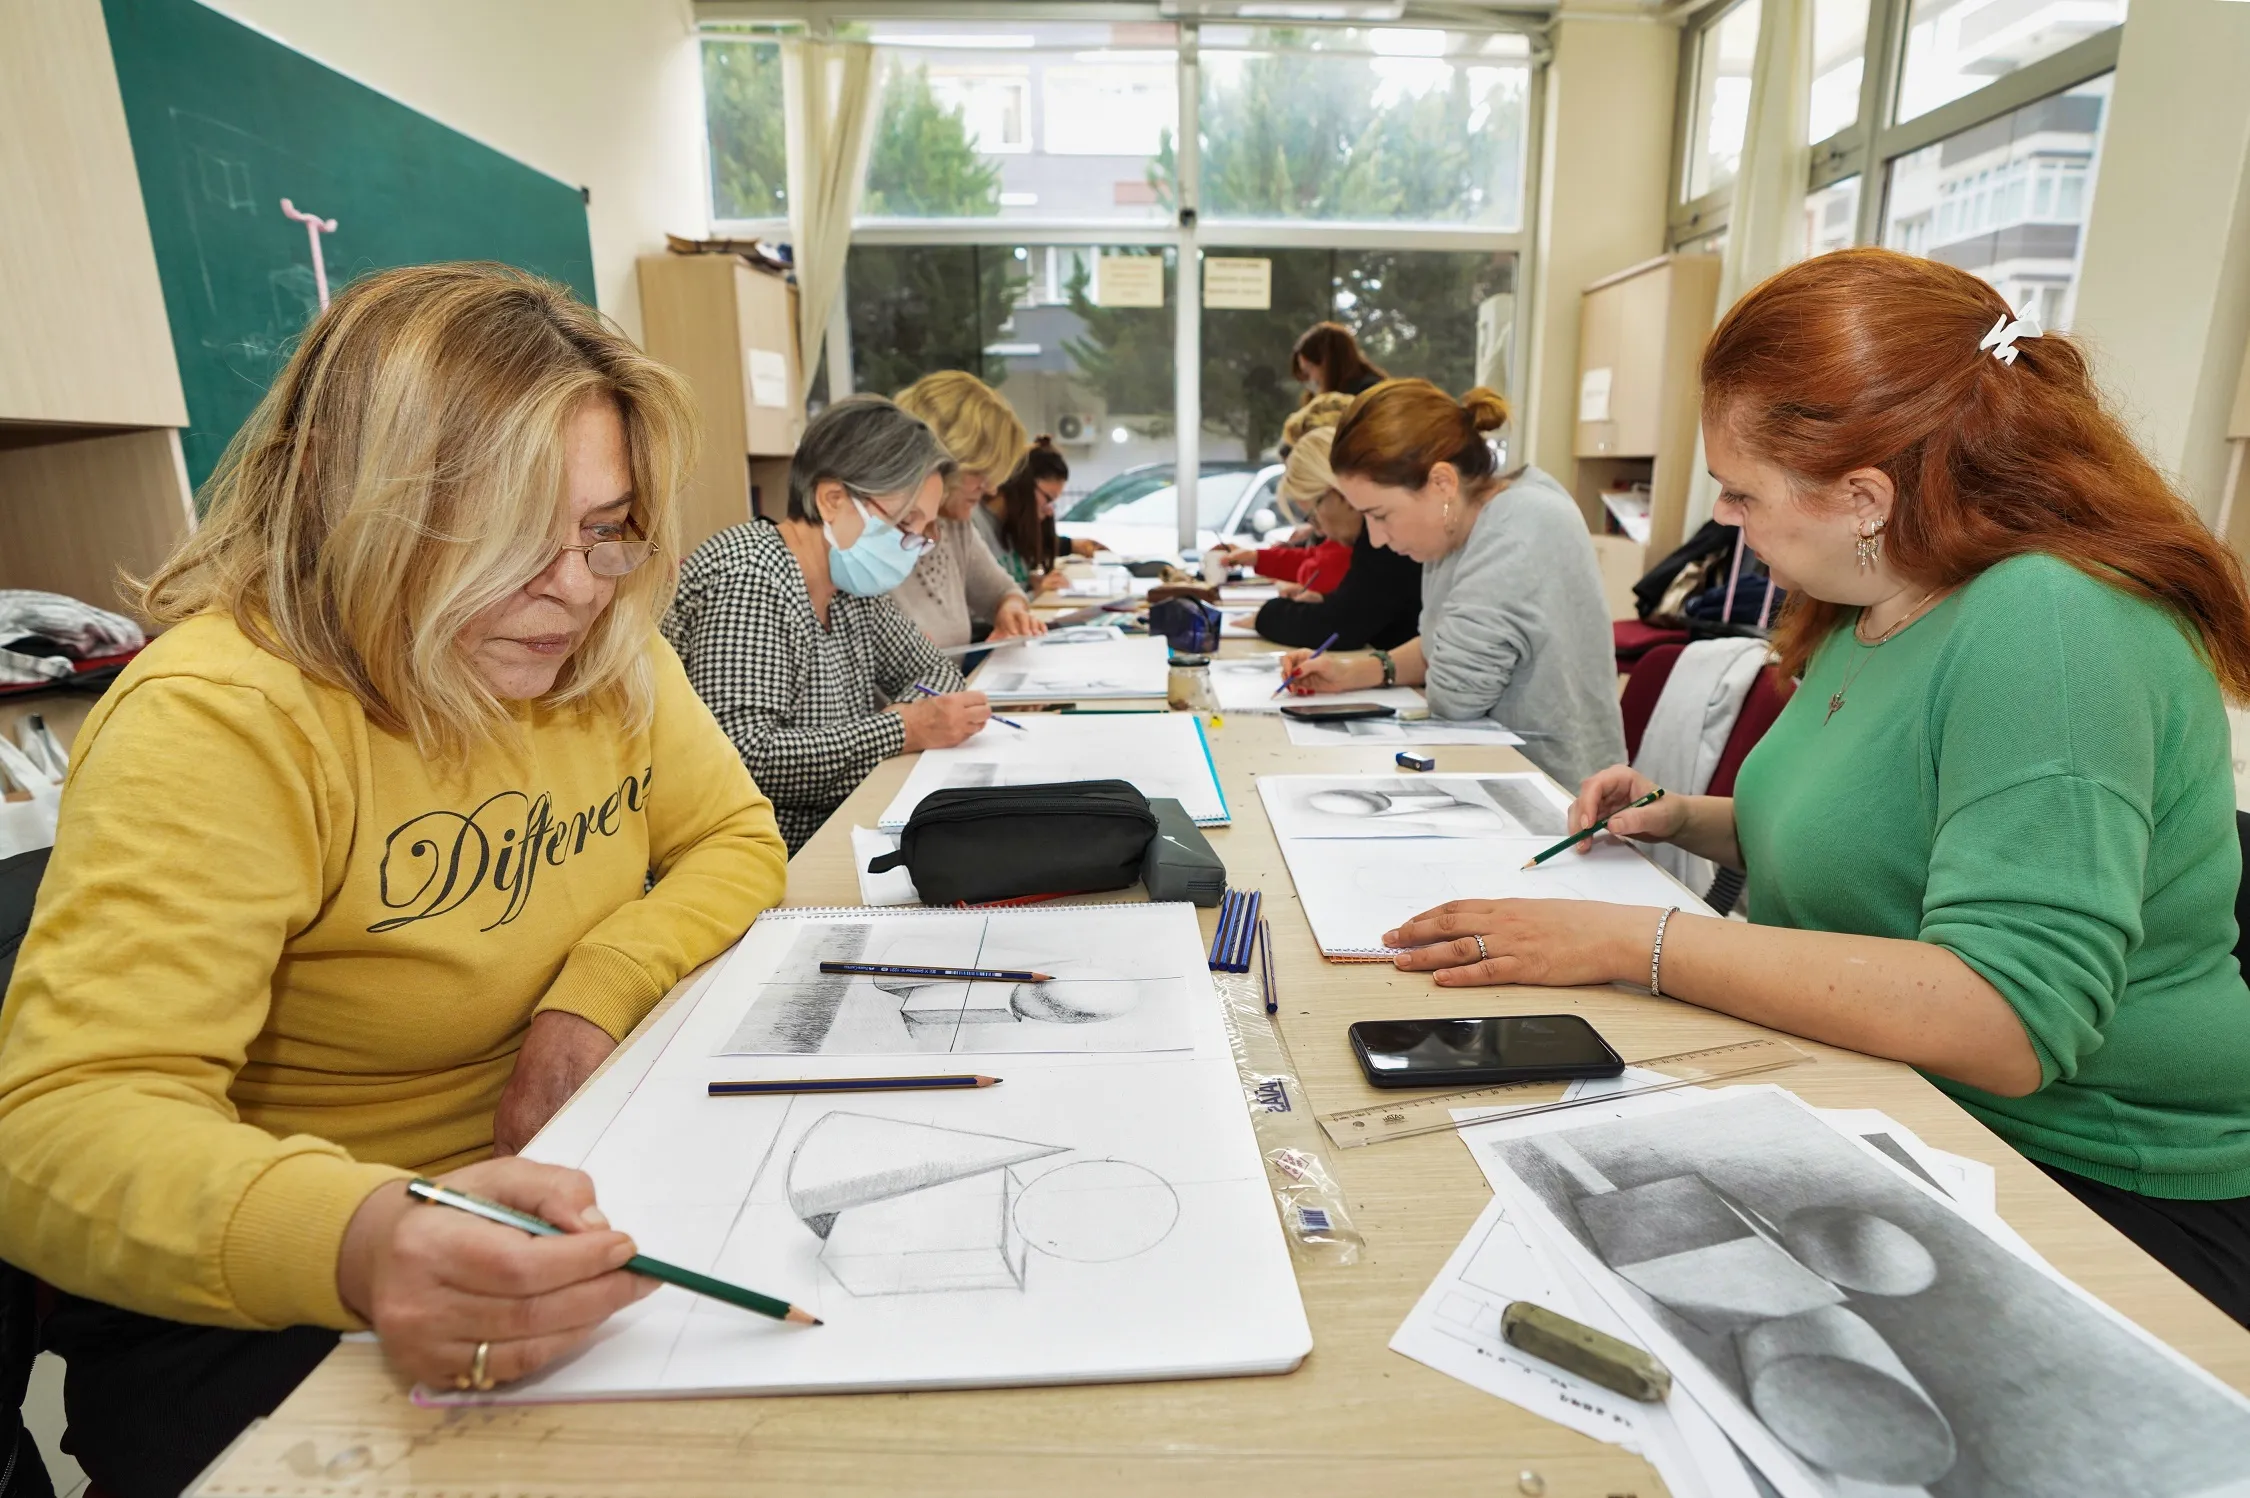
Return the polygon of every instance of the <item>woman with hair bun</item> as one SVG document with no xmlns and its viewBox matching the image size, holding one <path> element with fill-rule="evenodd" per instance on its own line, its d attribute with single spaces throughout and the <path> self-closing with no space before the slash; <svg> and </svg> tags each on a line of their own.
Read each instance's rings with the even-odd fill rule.
<svg viewBox="0 0 2250 1498">
<path fill-rule="evenodd" d="M 1298 671 L 1296 691 L 1318 693 L 1402 684 L 1424 686 L 1433 716 L 1453 720 L 1487 717 L 1540 736 L 1524 745 L 1525 755 L 1569 787 L 1625 755 L 1611 628 L 1589 532 L 1577 504 L 1553 478 L 1528 465 L 1505 475 L 1485 434 L 1508 421 L 1506 400 L 1481 386 L 1457 401 L 1426 380 L 1402 379 L 1382 382 L 1356 400 L 1335 433 L 1328 457 L 1336 487 L 1364 521 L 1369 541 L 1422 563 L 1420 634 L 1391 651 L 1378 647 L 1367 656 L 1288 654 L 1283 668 Z"/>
<path fill-rule="evenodd" d="M 1392 932 L 1402 966 L 1457 984 L 1646 982 L 1663 994 L 1836 1045 L 1911 1063 L 2048 1174 L 2239 1321 L 2250 1324 L 2250 997 L 2234 953 L 2241 867 L 2225 699 L 2250 702 L 2250 604 L 2239 565 L 2103 407 L 2081 347 L 2018 319 L 1990 285 L 1937 261 L 1866 248 L 1826 254 L 1771 277 L 1727 314 L 1702 358 L 1704 436 L 1723 520 L 1737 523 L 1791 595 L 1775 639 L 1783 670 L 1803 682 L 1741 771 L 1734 797 L 1674 796 L 1624 811 L 1652 787 L 1621 764 L 1588 781 L 1571 813 L 1576 828 L 1614 812 L 1612 834 L 1674 843 L 1748 874 L 1751 925 L 1645 909 L 1544 900 L 1453 902 Z"/>
</svg>

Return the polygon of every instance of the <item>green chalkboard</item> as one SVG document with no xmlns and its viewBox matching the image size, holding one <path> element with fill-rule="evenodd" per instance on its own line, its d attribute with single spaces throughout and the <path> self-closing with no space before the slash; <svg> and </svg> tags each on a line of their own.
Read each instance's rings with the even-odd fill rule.
<svg viewBox="0 0 2250 1498">
<path fill-rule="evenodd" d="M 283 216 L 281 199 L 339 224 L 322 245 L 331 293 L 360 273 L 406 264 L 468 259 L 504 261 L 565 282 L 590 304 L 595 298 L 585 204 L 579 189 L 534 170 L 191 0 L 104 0 L 104 8 L 190 417 L 183 439 L 190 480 L 199 487 L 319 306 L 306 226 Z"/>
</svg>

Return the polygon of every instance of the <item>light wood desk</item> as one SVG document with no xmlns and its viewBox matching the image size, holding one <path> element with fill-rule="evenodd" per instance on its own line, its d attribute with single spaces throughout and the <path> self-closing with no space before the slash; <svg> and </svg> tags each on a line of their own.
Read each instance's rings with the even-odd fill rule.
<svg viewBox="0 0 2250 1498">
<path fill-rule="evenodd" d="M 1457 1137 L 1445 1133 L 1331 1154 L 1368 1248 L 1359 1264 L 1299 1271 L 1316 1349 L 1292 1376 L 1025 1390 L 681 1401 L 442 1412 L 415 1409 L 369 1343 L 345 1344 L 263 1426 L 246 1436 L 197 1491 L 205 1495 L 362 1495 L 408 1498 L 565 1494 L 1047 1494 L 1241 1498 L 1245 1493 L 1486 1498 L 1517 1492 L 1519 1474 L 1536 1471 L 1546 1494 L 1656 1498 L 1664 1486 L 1640 1458 L 1564 1429 L 1386 1350 L 1389 1338 L 1489 1198 L 1484 1181 Z M 1235 822 L 1210 834 L 1236 885 L 1262 887 L 1276 939 L 1283 1028 L 1313 1105 L 1322 1113 L 1377 1100 L 1348 1054 L 1343 1027 L 1354 1018 L 1575 1010 L 1591 1018 L 1629 1060 L 1767 1033 L 1752 1025 L 1620 989 L 1497 989 L 1441 994 L 1426 979 L 1378 965 L 1328 965 L 1318 957 L 1252 781 L 1256 774 L 1295 770 L 1371 771 L 1393 768 L 1383 749 L 1293 750 L 1277 718 L 1233 716 L 1209 736 Z M 2238 1388 L 2250 1391 L 2250 1336 L 2152 1262 L 1906 1067 L 1807 1044 L 1818 1062 L 1765 1076 L 1825 1106 L 1882 1108 L 1934 1144 L 1996 1165 L 2002 1214 L 2065 1273 Z M 847 829 L 873 823 L 910 768 L 905 758 L 883 763 L 791 864 L 789 904 L 858 904 Z M 1524 769 L 1512 749 L 1438 749 L 1446 769 Z"/>
</svg>

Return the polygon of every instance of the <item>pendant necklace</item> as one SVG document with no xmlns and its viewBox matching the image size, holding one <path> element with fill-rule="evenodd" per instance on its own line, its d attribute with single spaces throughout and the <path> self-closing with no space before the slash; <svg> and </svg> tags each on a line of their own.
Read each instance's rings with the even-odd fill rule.
<svg viewBox="0 0 2250 1498">
<path fill-rule="evenodd" d="M 1941 590 L 1934 588 L 1927 592 L 1896 622 L 1870 642 L 1859 637 L 1859 624 L 1856 618 L 1852 630 L 1854 638 L 1866 648 L 1848 667 L 1843 680 L 1829 700 L 1823 726 L 1844 706 L 1847 691 L 1873 653 L 1911 623 Z"/>
</svg>

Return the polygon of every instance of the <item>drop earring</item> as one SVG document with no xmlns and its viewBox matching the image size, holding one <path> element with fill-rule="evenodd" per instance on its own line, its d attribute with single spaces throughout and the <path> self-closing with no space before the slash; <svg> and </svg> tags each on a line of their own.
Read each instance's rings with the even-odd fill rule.
<svg viewBox="0 0 2250 1498">
<path fill-rule="evenodd" d="M 1883 520 L 1876 520 L 1866 529 L 1859 533 L 1854 549 L 1860 572 L 1867 572 L 1879 561 L 1882 549 L 1881 533 L 1888 523 Z"/>
</svg>

